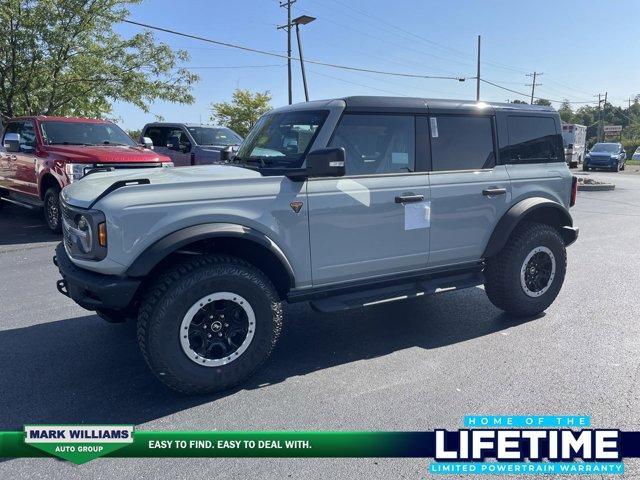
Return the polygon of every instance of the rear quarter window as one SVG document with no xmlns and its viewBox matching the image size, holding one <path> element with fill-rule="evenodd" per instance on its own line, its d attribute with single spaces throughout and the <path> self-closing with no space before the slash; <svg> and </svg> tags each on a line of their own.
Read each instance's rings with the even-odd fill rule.
<svg viewBox="0 0 640 480">
<path fill-rule="evenodd" d="M 509 163 L 539 163 L 564 161 L 563 154 L 563 144 L 562 135 L 557 132 L 555 121 L 553 117 L 535 116 L 508 116 L 509 144 Z"/>
<path fill-rule="evenodd" d="M 491 168 L 495 165 L 495 160 L 492 118 L 488 117 L 457 115 L 453 116 L 431 116 L 430 120 L 432 167 L 434 171 L 473 170 Z"/>
</svg>

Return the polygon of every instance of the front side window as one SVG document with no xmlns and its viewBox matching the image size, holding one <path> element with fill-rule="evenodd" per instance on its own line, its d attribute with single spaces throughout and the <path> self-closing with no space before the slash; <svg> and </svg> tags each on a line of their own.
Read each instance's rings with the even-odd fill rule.
<svg viewBox="0 0 640 480">
<path fill-rule="evenodd" d="M 554 119 L 549 117 L 517 116 L 510 116 L 508 119 L 508 124 L 510 147 L 510 159 L 512 163 L 525 163 L 562 161 L 561 155 L 563 142 L 561 140 L 561 136 L 557 133 Z"/>
<path fill-rule="evenodd" d="M 15 133 L 20 135 L 20 147 L 22 151 L 32 151 L 36 146 L 36 135 L 34 125 L 32 121 L 26 120 L 27 121 L 12 122 L 8 124 L 3 135 L 10 133 Z"/>
<path fill-rule="evenodd" d="M 430 130 L 432 161 L 432 171 L 464 170 L 490 168 L 495 165 L 495 159 L 492 122 L 491 117 L 467 116 L 446 116 L 430 117 Z"/>
<path fill-rule="evenodd" d="M 300 168 L 315 138 L 327 115 L 326 111 L 292 111 L 286 112 L 266 114 L 258 120 L 239 149 L 237 156 L 242 162 L 255 164 L 271 168 Z"/>
<path fill-rule="evenodd" d="M 406 172 L 415 171 L 415 117 L 405 115 L 379 115 L 345 114 L 336 129 L 330 142 L 330 147 L 344 147 L 346 154 L 346 160 L 345 171 L 346 175 L 361 175 Z"/>
<path fill-rule="evenodd" d="M 241 137 L 231 130 L 227 128 L 201 127 L 188 127 L 189 132 L 198 145 L 230 146 L 235 145 L 239 145 L 242 141 Z"/>
<path fill-rule="evenodd" d="M 126 133 L 113 123 L 74 122 L 52 121 L 45 121 L 41 123 L 42 135 L 46 144 L 51 145 L 111 145 L 136 146 L 136 144 Z"/>
</svg>

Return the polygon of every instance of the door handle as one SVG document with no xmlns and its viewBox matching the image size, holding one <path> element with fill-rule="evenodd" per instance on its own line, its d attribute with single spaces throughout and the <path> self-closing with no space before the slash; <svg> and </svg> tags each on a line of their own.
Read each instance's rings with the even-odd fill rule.
<svg viewBox="0 0 640 480">
<path fill-rule="evenodd" d="M 422 195 L 408 194 L 403 194 L 403 195 L 395 197 L 395 203 L 408 203 L 421 202 L 424 200 L 424 196 Z"/>
<path fill-rule="evenodd" d="M 482 194 L 485 196 L 489 196 L 502 195 L 506 194 L 507 191 L 506 188 L 490 188 L 482 190 Z"/>
</svg>

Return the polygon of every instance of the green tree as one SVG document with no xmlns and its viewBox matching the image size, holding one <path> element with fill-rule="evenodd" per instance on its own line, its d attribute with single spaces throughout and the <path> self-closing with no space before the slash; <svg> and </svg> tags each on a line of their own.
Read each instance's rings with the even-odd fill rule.
<svg viewBox="0 0 640 480">
<path fill-rule="evenodd" d="M 557 110 L 560 115 L 561 119 L 565 122 L 570 123 L 574 123 L 574 114 L 570 104 L 568 100 L 564 100 L 559 109 Z"/>
<path fill-rule="evenodd" d="M 235 89 L 231 102 L 223 102 L 211 104 L 212 109 L 211 120 L 215 121 L 232 129 L 242 136 L 246 136 L 259 117 L 271 110 L 270 101 L 272 97 L 269 91 L 252 93 L 248 90 L 244 89 Z"/>
<path fill-rule="evenodd" d="M 539 98 L 534 101 L 535 106 L 536 105 L 549 106 L 551 106 L 551 102 L 547 99 L 541 98 Z"/>
<path fill-rule="evenodd" d="M 126 130 L 126 133 L 136 142 L 138 142 L 140 138 L 141 134 L 141 130 Z"/>
<path fill-rule="evenodd" d="M 114 25 L 128 15 L 127 6 L 142 0 L 0 0 L 0 24 L 4 28 L 0 40 L 0 113 L 5 117 L 29 114 L 94 116 L 99 117 L 109 114 L 113 101 L 131 103 L 148 113 L 149 104 L 156 100 L 184 103 L 192 103 L 191 85 L 198 80 L 197 76 L 178 66 L 189 58 L 186 52 L 172 50 L 168 45 L 156 42 L 151 32 L 139 33 L 125 38 L 114 31 Z"/>
<path fill-rule="evenodd" d="M 515 99 L 510 103 L 517 104 L 527 104 L 527 102 L 517 99 Z"/>
</svg>

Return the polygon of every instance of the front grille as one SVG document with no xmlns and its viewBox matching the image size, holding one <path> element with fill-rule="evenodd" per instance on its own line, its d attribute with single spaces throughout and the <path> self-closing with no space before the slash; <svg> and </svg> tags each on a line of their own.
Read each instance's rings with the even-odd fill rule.
<svg viewBox="0 0 640 480">
<path fill-rule="evenodd" d="M 63 235 L 63 241 L 69 252 L 72 246 L 72 241 L 68 231 L 67 224 L 74 225 L 74 215 L 68 206 L 64 201 L 60 201 L 61 213 L 62 217 Z"/>
</svg>

